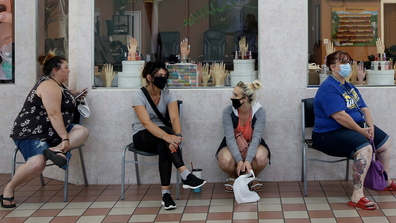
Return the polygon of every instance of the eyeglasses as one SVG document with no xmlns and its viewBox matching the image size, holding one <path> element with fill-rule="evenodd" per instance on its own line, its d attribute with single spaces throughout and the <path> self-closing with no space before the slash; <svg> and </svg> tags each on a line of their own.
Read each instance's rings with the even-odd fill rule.
<svg viewBox="0 0 396 223">
<path fill-rule="evenodd" d="M 348 64 L 352 65 L 353 64 L 353 60 L 340 60 L 342 61 L 337 61 L 341 64 Z"/>
</svg>

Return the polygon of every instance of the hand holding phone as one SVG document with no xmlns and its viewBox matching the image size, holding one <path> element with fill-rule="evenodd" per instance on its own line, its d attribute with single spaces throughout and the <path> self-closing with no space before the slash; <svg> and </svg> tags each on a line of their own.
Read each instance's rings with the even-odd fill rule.
<svg viewBox="0 0 396 223">
<path fill-rule="evenodd" d="M 75 97 L 76 100 L 78 98 L 88 91 L 88 88 L 87 88 L 84 90 Z"/>
</svg>

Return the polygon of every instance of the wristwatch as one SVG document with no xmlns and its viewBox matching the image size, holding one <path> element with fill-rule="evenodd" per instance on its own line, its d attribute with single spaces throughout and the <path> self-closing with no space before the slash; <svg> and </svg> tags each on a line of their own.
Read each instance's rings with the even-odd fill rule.
<svg viewBox="0 0 396 223">
<path fill-rule="evenodd" d="M 177 136 L 182 137 L 181 133 L 176 133 L 178 134 L 174 134 Z"/>
</svg>

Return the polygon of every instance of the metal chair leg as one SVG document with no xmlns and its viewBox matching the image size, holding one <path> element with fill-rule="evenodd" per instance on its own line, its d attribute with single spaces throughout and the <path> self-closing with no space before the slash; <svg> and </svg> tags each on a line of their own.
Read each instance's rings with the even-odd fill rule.
<svg viewBox="0 0 396 223">
<path fill-rule="evenodd" d="M 82 147 L 79 147 L 78 149 L 79 151 L 80 159 L 83 173 L 84 181 L 86 187 L 88 187 L 88 183 L 87 176 L 86 172 L 84 159 L 83 156 Z"/>
<path fill-rule="evenodd" d="M 349 159 L 347 159 L 346 162 L 346 181 L 350 180 L 349 179 Z"/>
<path fill-rule="evenodd" d="M 122 171 L 121 176 L 121 200 L 124 200 L 125 183 L 125 155 L 127 148 L 125 145 L 122 155 L 122 168 L 121 173 Z"/>
<path fill-rule="evenodd" d="M 65 171 L 65 180 L 64 184 L 65 182 L 64 191 L 64 202 L 67 202 L 68 196 L 68 176 L 69 168 L 69 164 L 68 164 Z"/>
<path fill-rule="evenodd" d="M 14 151 L 13 156 L 12 171 L 11 176 L 11 180 L 15 174 L 16 168 L 16 156 L 18 149 L 17 147 Z"/>
<path fill-rule="evenodd" d="M 304 189 L 304 196 L 307 197 L 307 173 L 306 160 L 305 145 L 304 143 L 303 152 L 303 173 Z"/>
<path fill-rule="evenodd" d="M 138 163 L 135 163 L 135 169 L 136 175 L 137 185 L 140 185 L 140 181 L 139 170 Z M 138 161 L 137 154 L 138 153 L 134 153 L 134 158 L 136 162 Z"/>
<path fill-rule="evenodd" d="M 44 178 L 42 173 L 40 173 L 40 177 L 41 185 L 44 186 L 45 186 Z"/>
</svg>

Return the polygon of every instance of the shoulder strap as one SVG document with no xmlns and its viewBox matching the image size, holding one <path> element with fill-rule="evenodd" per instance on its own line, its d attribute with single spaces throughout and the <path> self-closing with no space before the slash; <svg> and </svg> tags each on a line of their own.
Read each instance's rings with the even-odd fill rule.
<svg viewBox="0 0 396 223">
<path fill-rule="evenodd" d="M 146 88 L 144 87 L 140 88 L 146 97 L 152 108 L 156 114 L 166 126 L 171 127 L 171 125 L 170 121 L 165 118 L 159 111 L 157 107 L 154 103 L 149 94 Z"/>
<path fill-rule="evenodd" d="M 378 160 L 378 156 L 375 146 L 375 144 L 372 138 L 370 136 L 370 142 L 372 146 L 373 150 L 373 152 L 375 153 L 375 157 L 377 161 Z M 372 160 L 375 161 L 373 157 L 372 155 Z"/>
</svg>

